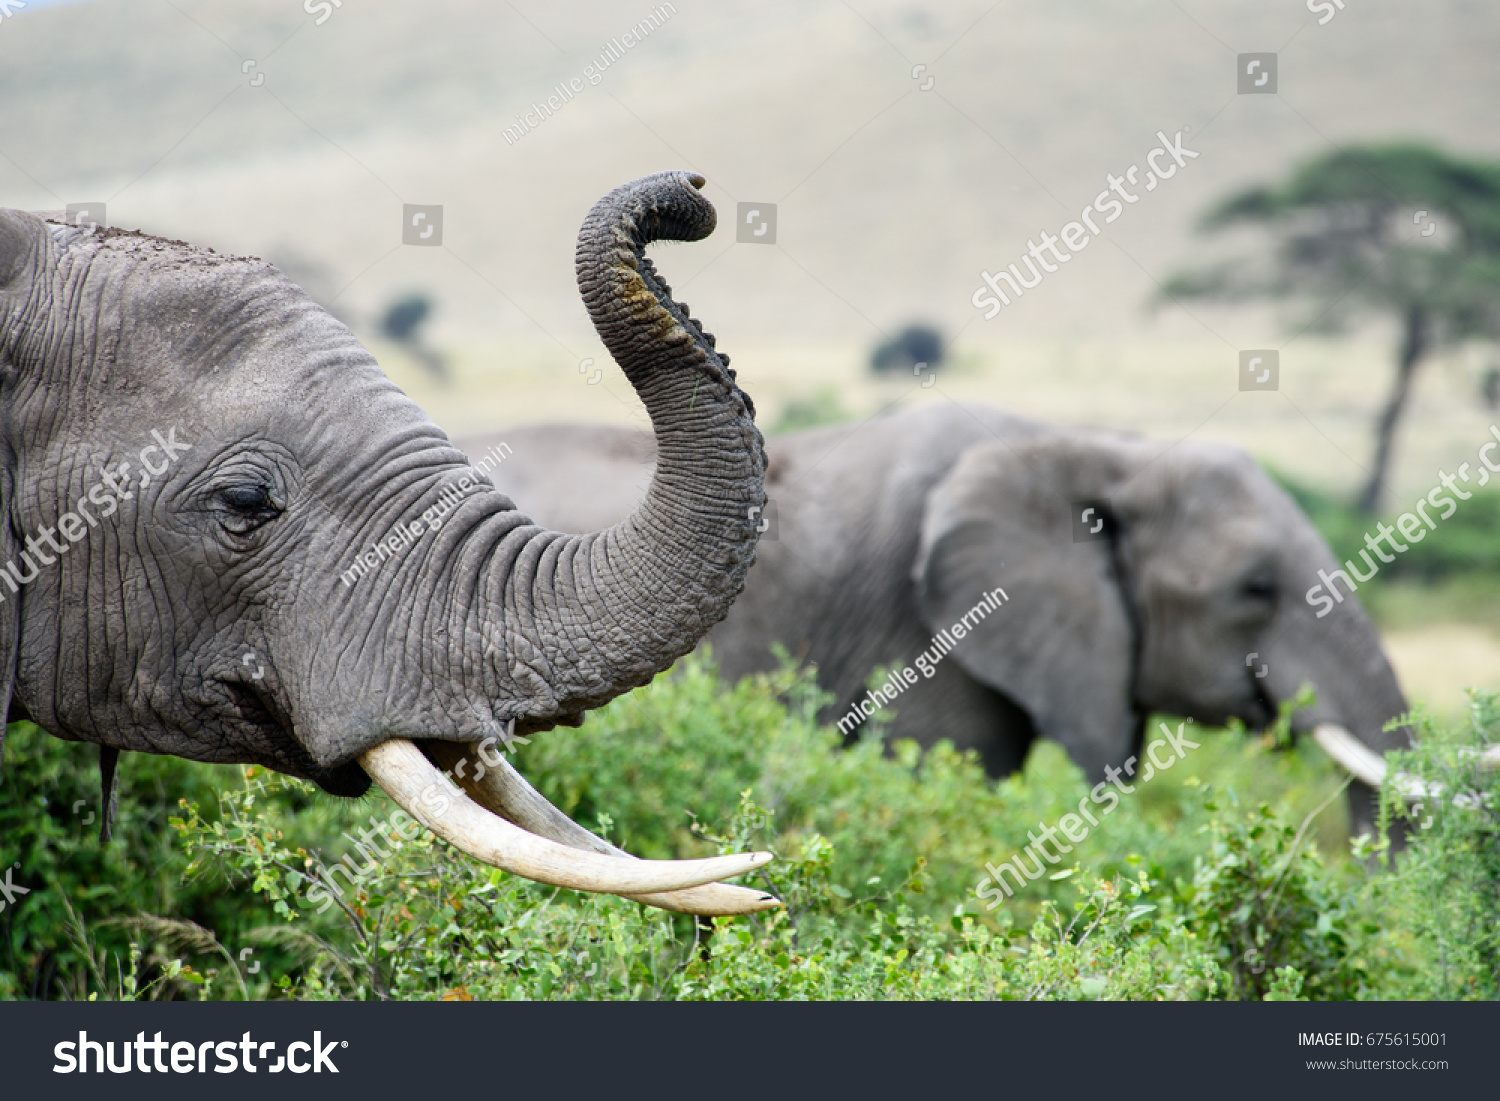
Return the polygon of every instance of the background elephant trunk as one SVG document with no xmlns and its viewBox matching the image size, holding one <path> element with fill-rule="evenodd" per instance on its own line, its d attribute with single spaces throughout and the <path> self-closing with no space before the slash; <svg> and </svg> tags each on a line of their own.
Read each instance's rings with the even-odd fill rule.
<svg viewBox="0 0 1500 1101">
<path fill-rule="evenodd" d="M 1350 599 L 1321 621 L 1306 605 L 1287 610 L 1277 628 L 1277 638 L 1267 655 L 1269 670 L 1265 684 L 1273 702 L 1292 698 L 1305 682 L 1311 684 L 1317 695 L 1316 705 L 1295 717 L 1294 726 L 1301 733 L 1309 733 L 1321 722 L 1339 723 L 1378 754 L 1411 747 L 1411 731 L 1405 726 L 1386 731 L 1386 723 L 1408 711 L 1408 704 L 1380 644 L 1378 632 L 1360 606 Z M 1379 798 L 1374 790 L 1356 780 L 1350 787 L 1351 816 L 1356 834 L 1372 827 Z"/>
<path fill-rule="evenodd" d="M 754 560 L 758 507 L 764 505 L 764 451 L 749 398 L 741 393 L 711 337 L 677 303 L 643 251 L 652 240 L 701 240 L 717 223 L 713 208 L 700 193 L 702 177 L 674 171 L 651 176 L 615 190 L 594 206 L 581 231 L 577 251 L 578 283 L 597 332 L 646 405 L 655 430 L 659 460 L 647 496 L 627 519 L 601 532 L 577 536 L 522 528 L 519 548 L 492 560 L 505 635 L 505 679 L 520 682 L 530 715 L 562 721 L 645 682 L 685 653 L 726 614 Z"/>
</svg>

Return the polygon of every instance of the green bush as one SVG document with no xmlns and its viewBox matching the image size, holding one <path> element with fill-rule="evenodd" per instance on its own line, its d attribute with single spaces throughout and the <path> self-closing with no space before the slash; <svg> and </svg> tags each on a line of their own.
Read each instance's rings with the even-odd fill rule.
<svg viewBox="0 0 1500 1101">
<path fill-rule="evenodd" d="M 532 737 L 517 763 L 552 800 L 638 854 L 667 858 L 769 846 L 780 857 L 758 880 L 785 900 L 780 912 L 702 924 L 623 900 L 548 888 L 484 867 L 427 835 L 395 836 L 384 795 L 343 802 L 261 769 L 213 769 L 165 759 L 125 758 L 120 840 L 104 851 L 71 820 L 72 801 L 88 797 L 93 752 L 14 726 L 0 814 L 6 857 L 18 852 L 33 892 L 5 911 L 0 993 L 8 997 L 766 999 L 1111 999 L 1496 997 L 1500 966 L 1500 859 L 1496 845 L 1494 774 L 1479 771 L 1472 752 L 1500 735 L 1495 698 L 1478 697 L 1471 731 L 1440 733 L 1419 717 L 1419 747 L 1394 765 L 1444 796 L 1415 811 L 1407 852 L 1365 838 L 1356 862 L 1339 834 L 1341 780 L 1316 753 L 1284 748 L 1286 725 L 1260 739 L 1204 730 L 1186 759 L 1138 788 L 1059 864 L 992 911 L 974 892 L 988 862 L 1007 859 L 1027 832 L 1076 806 L 1084 780 L 1055 746 L 1039 745 L 1023 774 L 992 784 L 970 754 L 869 740 L 846 751 L 814 718 L 822 700 L 809 675 L 788 670 L 724 687 L 707 660 L 688 658 L 673 673 L 593 714 L 584 727 Z M 354 830 L 374 817 L 388 853 L 339 878 Z"/>
<path fill-rule="evenodd" d="M 1389 788 L 1383 793 L 1383 813 L 1406 824 L 1410 841 L 1408 851 L 1393 859 L 1386 844 L 1373 847 L 1383 867 L 1394 866 L 1396 874 L 1378 877 L 1372 883 L 1377 909 L 1399 915 L 1395 940 L 1409 940 L 1424 965 L 1410 977 L 1409 998 L 1500 1000 L 1500 824 L 1500 779 L 1494 769 L 1481 768 L 1478 751 L 1500 744 L 1500 694 L 1475 693 L 1469 731 L 1442 731 L 1425 715 L 1416 715 L 1417 743 L 1412 751 L 1388 757 L 1393 769 L 1405 769 L 1425 792 L 1417 803 L 1409 804 Z"/>
<path fill-rule="evenodd" d="M 300 966 L 276 979 L 277 992 L 301 998 L 762 1000 L 958 998 L 1202 998 L 1223 990 L 1225 976 L 1181 920 L 1154 919 L 1155 906 L 1140 903 L 1152 886 L 1145 876 L 1084 887 L 1071 915 L 1046 902 L 1028 938 L 992 932 L 959 908 L 941 923 L 910 905 L 929 892 L 920 870 L 887 894 L 855 901 L 832 878 L 832 851 L 826 840 L 811 835 L 797 851 L 785 852 L 778 885 L 787 907 L 766 918 L 716 920 L 708 930 L 686 919 L 606 896 L 577 896 L 516 879 L 476 863 L 427 837 L 401 847 L 322 921 L 294 901 L 311 883 L 328 881 L 317 861 L 280 843 L 277 829 L 254 811 L 255 790 L 222 794 L 223 820 L 210 824 L 191 810 L 178 826 L 199 858 L 217 860 L 233 878 L 250 879 L 281 919 L 251 934 L 259 942 L 285 945 L 300 953 Z M 766 812 L 744 797 L 716 846 L 727 852 L 762 827 Z M 205 966 L 203 990 L 213 994 L 221 973 Z M 297 783 L 274 778 L 262 791 Z"/>
<path fill-rule="evenodd" d="M 767 436 L 775 436 L 850 420 L 852 415 L 843 405 L 839 388 L 831 385 L 821 385 L 812 394 L 790 399 L 783 407 L 777 419 L 767 432 Z"/>
<path fill-rule="evenodd" d="M 970 900 L 988 862 L 1008 859 L 1028 832 L 1074 808 L 1089 785 L 1057 745 L 1038 742 L 1024 771 L 998 784 L 987 779 L 974 754 L 960 754 L 944 742 L 923 755 L 912 742 L 888 746 L 878 737 L 867 738 L 845 752 L 840 735 L 814 718 L 825 700 L 808 674 L 789 670 L 725 687 L 708 660 L 691 656 L 667 676 L 593 714 L 583 727 L 538 736 L 518 752 L 517 765 L 548 798 L 582 823 L 607 813 L 619 844 L 641 855 L 660 858 L 700 856 L 710 848 L 692 833 L 694 815 L 711 823 L 732 814 L 746 788 L 769 810 L 777 836 L 792 842 L 815 832 L 832 843 L 834 882 L 853 885 L 899 884 L 920 860 L 934 900 Z M 1274 733 L 1259 741 L 1235 732 L 1206 731 L 1188 760 L 1136 789 L 1070 857 L 1106 878 L 1135 873 L 1125 856 L 1149 853 L 1158 878 L 1190 877 L 1203 843 L 1194 832 L 1208 821 L 1197 790 L 1202 778 L 1231 775 L 1246 797 L 1280 798 L 1290 814 L 1318 805 L 1339 777 L 1320 752 L 1277 752 Z M 1008 901 L 1005 908 L 1022 927 L 1036 919 L 1041 901 L 1071 898 L 1072 887 L 1042 878 Z M 1331 828 L 1318 837 L 1342 847 L 1344 806 L 1340 802 L 1318 820 Z"/>
<path fill-rule="evenodd" d="M 11 869 L 14 883 L 31 891 L 1 912 L 0 997 L 81 997 L 88 981 L 85 956 L 75 942 L 80 928 L 90 928 L 105 952 L 126 957 L 130 938 L 124 929 L 98 924 L 108 919 L 173 912 L 188 921 L 209 924 L 229 922 L 234 912 L 234 902 L 181 884 L 186 861 L 166 820 L 166 805 L 181 795 L 212 798 L 215 770 L 170 758 L 124 754 L 117 782 L 122 793 L 113 844 L 100 845 L 98 749 L 52 738 L 30 723 L 15 723 L 6 730 L 4 770 L 0 775 L 0 867 Z"/>
<path fill-rule="evenodd" d="M 1362 984 L 1360 961 L 1351 954 L 1350 925 L 1355 898 L 1339 877 L 1326 875 L 1316 851 L 1303 845 L 1306 829 L 1292 829 L 1263 803 L 1247 816 L 1215 819 L 1209 826 L 1209 850 L 1199 857 L 1192 882 L 1180 895 L 1189 926 L 1213 947 L 1213 956 L 1230 976 L 1234 997 L 1262 999 L 1272 992 L 1274 981 L 1294 972 L 1297 991 L 1320 1000 L 1344 1000 L 1358 995 Z M 1220 808 L 1211 799 L 1204 807 L 1212 813 Z"/>
<path fill-rule="evenodd" d="M 1394 556 L 1394 561 L 1383 565 L 1373 584 L 1395 580 L 1431 582 L 1468 575 L 1500 578 L 1500 542 L 1494 535 L 1500 528 L 1500 490 L 1470 488 L 1472 499 L 1456 502 L 1457 509 L 1447 520 L 1438 520 L 1436 509 L 1432 515 L 1437 526 L 1419 542 L 1407 544 L 1409 549 Z M 1325 492 L 1279 474 L 1276 478 L 1328 542 L 1340 562 L 1357 557 L 1361 550 L 1366 550 L 1365 535 L 1375 535 L 1378 519 Z M 1387 523 L 1416 502 L 1396 503 L 1390 516 L 1384 518 Z"/>
<path fill-rule="evenodd" d="M 247 946 L 246 933 L 266 920 L 252 896 L 224 890 L 224 881 L 195 874 L 170 820 L 183 800 L 214 806 L 222 790 L 243 787 L 245 770 L 146 754 L 122 753 L 117 774 L 118 811 L 111 843 L 99 843 L 100 800 L 97 747 L 52 738 L 29 721 L 8 725 L 0 784 L 0 879 L 10 867 L 14 884 L 30 891 L 0 912 L 0 998 L 77 998 L 104 985 L 100 976 L 108 973 L 110 990 L 151 990 L 154 997 L 181 997 L 199 977 L 191 973 L 159 982 L 183 946 L 232 945 L 236 953 Z M 341 852 L 343 830 L 367 816 L 369 800 L 337 800 L 306 784 L 281 788 L 267 812 L 298 843 Z M 290 965 L 293 957 L 275 947 L 257 950 L 267 967 Z M 132 971 L 132 942 L 138 947 Z"/>
</svg>

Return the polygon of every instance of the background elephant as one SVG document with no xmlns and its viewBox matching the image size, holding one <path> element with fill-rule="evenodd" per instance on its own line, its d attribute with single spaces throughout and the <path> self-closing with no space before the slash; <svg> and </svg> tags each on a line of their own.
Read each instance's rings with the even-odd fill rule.
<svg viewBox="0 0 1500 1101">
<path fill-rule="evenodd" d="M 222 763 L 254 763 L 311 780 L 335 795 L 361 795 L 374 777 L 416 818 L 481 859 L 556 884 L 633 894 L 673 909 L 762 908 L 763 894 L 723 887 L 663 896 L 760 865 L 767 857 L 677 863 L 624 860 L 545 805 L 498 754 L 479 753 L 490 769 L 455 767 L 465 793 L 450 787 L 414 742 L 443 764 L 511 735 L 578 723 L 585 711 L 653 678 L 720 620 L 741 588 L 757 542 L 746 512 L 763 501 L 763 450 L 751 409 L 710 336 L 678 306 L 643 251 L 653 239 L 701 240 L 716 224 L 697 175 L 664 172 L 615 190 L 592 209 L 578 239 L 578 286 L 601 338 L 641 396 L 661 437 L 657 472 L 640 503 L 606 530 L 579 536 L 544 530 L 516 509 L 386 377 L 348 330 L 269 265 L 114 229 L 91 232 L 0 210 L 0 353 L 5 405 L 0 556 L 0 705 L 62 738 L 101 745 L 107 804 L 116 754 L 127 749 Z"/>
<path fill-rule="evenodd" d="M 1191 441 L 1170 445 L 1122 434 L 1042 425 L 984 407 L 946 404 L 868 421 L 801 432 L 772 440 L 760 559 L 739 602 L 709 637 L 726 676 L 771 668 L 773 640 L 817 666 L 819 682 L 836 697 L 823 718 L 839 722 L 863 699 L 874 668 L 909 665 L 925 654 L 933 670 L 894 698 L 892 735 L 974 749 L 995 777 L 1018 769 L 1037 734 L 1056 740 L 1095 782 L 1142 753 L 1144 719 L 1155 710 L 1220 724 L 1233 716 L 1260 726 L 1306 682 L 1317 690 L 1318 705 L 1295 720 L 1298 730 L 1337 722 L 1378 753 L 1409 745 L 1409 730 L 1382 728 L 1407 707 L 1372 624 L 1352 596 L 1320 618 L 1304 596 L 1335 563 L 1327 546 L 1293 502 L 1240 449 Z M 650 438 L 627 429 L 535 427 L 464 443 L 473 453 L 503 437 L 516 451 L 496 478 L 560 530 L 589 530 L 622 516 L 651 479 Z M 1372 791 L 1356 783 L 1351 808 L 1360 827 L 1373 821 Z M 997 588 L 1006 598 L 980 620 L 962 618 Z M 945 629 L 954 646 L 933 643 Z"/>
</svg>

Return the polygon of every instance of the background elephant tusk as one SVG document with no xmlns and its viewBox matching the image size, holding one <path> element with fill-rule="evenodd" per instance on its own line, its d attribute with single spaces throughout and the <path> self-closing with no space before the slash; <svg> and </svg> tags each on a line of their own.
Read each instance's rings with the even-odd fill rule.
<svg viewBox="0 0 1500 1101">
<path fill-rule="evenodd" d="M 1316 741 L 1333 760 L 1357 779 L 1373 788 L 1379 788 L 1386 783 L 1388 770 L 1384 760 L 1356 738 L 1346 729 L 1338 724 L 1324 723 L 1314 727 L 1313 736 Z M 1410 802 L 1438 794 L 1407 773 L 1398 773 L 1394 780 L 1402 796 Z M 1500 769 L 1500 746 L 1491 746 L 1479 755 L 1479 767 L 1488 770 Z"/>
<path fill-rule="evenodd" d="M 1321 723 L 1314 728 L 1313 735 L 1316 742 L 1335 762 L 1357 779 L 1373 788 L 1380 788 L 1386 782 L 1387 766 L 1381 757 L 1357 739 L 1343 726 L 1332 723 Z"/>
<path fill-rule="evenodd" d="M 773 855 L 763 852 L 685 861 L 649 861 L 585 851 L 533 834 L 488 811 L 451 784 L 411 741 L 395 738 L 365 752 L 358 760 L 366 772 L 395 802 L 428 829 L 479 861 L 534 881 L 582 891 L 634 895 L 683 890 L 748 872 L 769 863 Z"/>
<path fill-rule="evenodd" d="M 482 770 L 471 767 L 457 769 L 460 760 L 481 761 L 478 747 L 460 743 L 426 742 L 424 749 L 439 767 L 453 772 L 463 789 L 482 806 L 529 832 L 573 848 L 605 855 L 636 859 L 579 825 L 540 794 L 502 755 L 494 765 L 485 758 Z M 780 907 L 780 901 L 766 892 L 716 883 L 680 891 L 632 894 L 623 896 L 664 910 L 704 916 L 725 916 L 759 912 Z"/>
</svg>

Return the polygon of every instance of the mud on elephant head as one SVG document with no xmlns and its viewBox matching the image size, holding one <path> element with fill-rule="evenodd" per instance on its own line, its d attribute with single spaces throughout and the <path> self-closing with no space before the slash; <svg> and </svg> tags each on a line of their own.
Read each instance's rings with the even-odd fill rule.
<svg viewBox="0 0 1500 1101">
<path fill-rule="evenodd" d="M 581 829 L 541 799 L 492 747 L 499 736 L 578 724 L 584 712 L 652 679 L 720 620 L 741 588 L 757 544 L 749 511 L 763 503 L 764 456 L 751 405 L 708 334 L 675 303 L 644 251 L 652 240 L 702 240 L 716 225 L 699 177 L 676 171 L 644 178 L 611 192 L 588 214 L 577 245 L 577 280 L 596 330 L 647 406 L 663 458 L 648 495 L 622 523 L 585 537 L 545 531 L 517 510 L 385 376 L 352 334 L 271 266 L 135 233 L 78 230 L 15 211 L 0 211 L 0 360 L 4 414 L 0 475 L 0 703 L 55 735 L 100 745 L 108 789 L 117 752 L 135 750 L 219 763 L 254 763 L 314 781 L 333 794 L 359 795 L 375 780 L 421 822 L 478 858 L 544 883 L 621 894 L 692 913 L 746 912 L 776 904 L 765 894 L 714 882 L 761 866 L 766 853 L 677 862 L 633 860 Z M 468 475 L 467 489 L 438 528 L 410 537 L 441 492 Z M 350 561 L 381 544 L 391 549 L 353 586 L 340 577 Z"/>
</svg>

